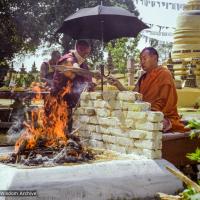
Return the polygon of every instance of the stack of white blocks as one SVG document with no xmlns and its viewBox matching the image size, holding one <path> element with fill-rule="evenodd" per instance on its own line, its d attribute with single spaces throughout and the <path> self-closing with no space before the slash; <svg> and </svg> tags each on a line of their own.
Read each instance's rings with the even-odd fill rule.
<svg viewBox="0 0 200 200">
<path fill-rule="evenodd" d="M 161 158 L 162 140 L 162 129 L 163 113 L 159 112 L 150 111 L 151 106 L 149 103 L 142 101 L 142 95 L 136 92 L 122 91 L 124 92 L 112 91 L 106 91 L 102 92 L 98 91 L 99 92 L 84 92 L 81 96 L 80 107 L 75 111 L 74 120 L 74 128 L 80 127 L 79 134 L 83 142 L 87 140 L 87 144 L 94 147 L 116 151 L 122 153 L 134 153 L 138 155 L 142 155 L 150 159 L 157 159 Z"/>
</svg>

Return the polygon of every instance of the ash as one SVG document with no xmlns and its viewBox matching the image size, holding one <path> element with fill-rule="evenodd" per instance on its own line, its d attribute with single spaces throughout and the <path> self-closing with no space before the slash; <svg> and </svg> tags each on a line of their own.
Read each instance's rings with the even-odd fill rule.
<svg viewBox="0 0 200 200">
<path fill-rule="evenodd" d="M 74 135 L 70 135 L 66 145 L 62 147 L 56 148 L 51 148 L 42 146 L 39 142 L 35 148 L 31 150 L 22 150 L 17 153 L 13 153 L 9 155 L 7 159 L 3 161 L 0 161 L 6 164 L 22 165 L 27 166 L 36 166 L 40 165 L 45 166 L 54 166 L 66 163 L 78 163 L 87 162 L 94 159 L 94 155 L 91 150 L 87 149 L 83 147 L 79 138 L 80 137 L 78 137 Z"/>
</svg>

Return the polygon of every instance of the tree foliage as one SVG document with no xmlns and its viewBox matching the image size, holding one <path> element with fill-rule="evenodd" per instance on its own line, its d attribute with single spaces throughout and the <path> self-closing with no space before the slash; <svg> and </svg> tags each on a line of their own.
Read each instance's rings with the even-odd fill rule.
<svg viewBox="0 0 200 200">
<path fill-rule="evenodd" d="M 122 38 L 118 39 L 113 42 L 114 41 L 109 42 L 106 48 L 109 53 L 111 54 L 113 61 L 113 63 L 114 67 L 118 69 L 120 73 L 125 73 L 126 69 L 127 59 L 130 57 L 135 58 L 133 59 L 138 60 L 139 52 L 138 48 L 137 50 L 137 46 L 139 39 L 139 35 L 138 37 L 134 39 Z"/>
<path fill-rule="evenodd" d="M 60 27 L 65 18 L 66 18 L 77 10 L 86 7 L 92 7 L 101 4 L 101 0 L 84 0 L 80 1 L 70 0 L 27 0 L 23 1 L 15 0 L 0 0 L 0 39 L 0 62 L 7 60 L 11 60 L 15 54 L 15 53 L 33 51 L 43 42 L 49 42 L 50 44 L 58 42 L 67 50 L 73 45 L 73 41 L 70 37 L 65 36 L 60 39 L 55 34 L 56 30 Z M 133 12 L 138 15 L 132 0 L 103 0 L 102 3 L 107 6 L 121 6 Z M 99 55 L 99 42 L 94 42 L 94 46 L 97 51 L 93 51 L 92 60 L 98 59 L 102 57 L 102 53 Z"/>
<path fill-rule="evenodd" d="M 169 55 L 172 50 L 172 43 L 168 43 L 164 44 L 159 42 L 159 41 L 155 39 L 151 39 L 150 42 L 150 46 L 154 47 L 156 50 L 157 48 L 157 50 L 159 54 L 159 60 L 162 62 L 166 60 L 168 57 L 169 59 Z"/>
</svg>

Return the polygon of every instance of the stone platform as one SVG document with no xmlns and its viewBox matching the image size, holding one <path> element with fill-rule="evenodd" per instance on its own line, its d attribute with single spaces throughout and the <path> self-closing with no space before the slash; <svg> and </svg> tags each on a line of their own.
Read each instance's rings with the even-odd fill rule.
<svg viewBox="0 0 200 200">
<path fill-rule="evenodd" d="M 125 200 L 142 199 L 154 199 L 156 192 L 162 192 L 170 194 L 173 194 L 182 188 L 182 183 L 165 169 L 165 166 L 175 167 L 167 161 L 162 159 L 158 160 L 144 159 L 139 160 L 127 159 L 122 160 L 116 160 L 100 162 L 96 163 L 53 167 L 45 168 L 21 169 L 1 164 L 0 165 L 0 190 L 36 190 L 38 195 L 37 197 L 0 197 L 0 200 L 7 199 L 7 200 L 16 199 L 25 200 L 32 199 L 30 200 L 38 199 L 45 200 L 49 199 L 54 200 L 109 200 L 121 199 Z M 4 147 L 4 153 L 6 151 Z"/>
</svg>

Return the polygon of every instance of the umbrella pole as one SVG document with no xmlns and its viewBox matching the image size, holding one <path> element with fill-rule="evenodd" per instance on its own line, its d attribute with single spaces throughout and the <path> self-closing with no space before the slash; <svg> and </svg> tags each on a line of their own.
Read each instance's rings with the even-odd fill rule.
<svg viewBox="0 0 200 200">
<path fill-rule="evenodd" d="M 103 81 L 104 73 L 104 65 L 102 64 L 100 64 L 100 68 L 101 78 L 101 90 L 103 93 L 103 83 L 104 79 Z"/>
<path fill-rule="evenodd" d="M 101 79 L 101 89 L 102 93 L 104 89 L 103 87 L 103 83 L 104 79 L 103 81 L 104 73 L 104 65 L 102 64 L 100 64 Z M 104 37 L 103 33 L 104 29 L 103 31 L 104 24 L 104 22 L 102 19 L 101 22 L 101 50 L 103 54 L 103 43 L 104 39 L 103 41 Z"/>
</svg>

